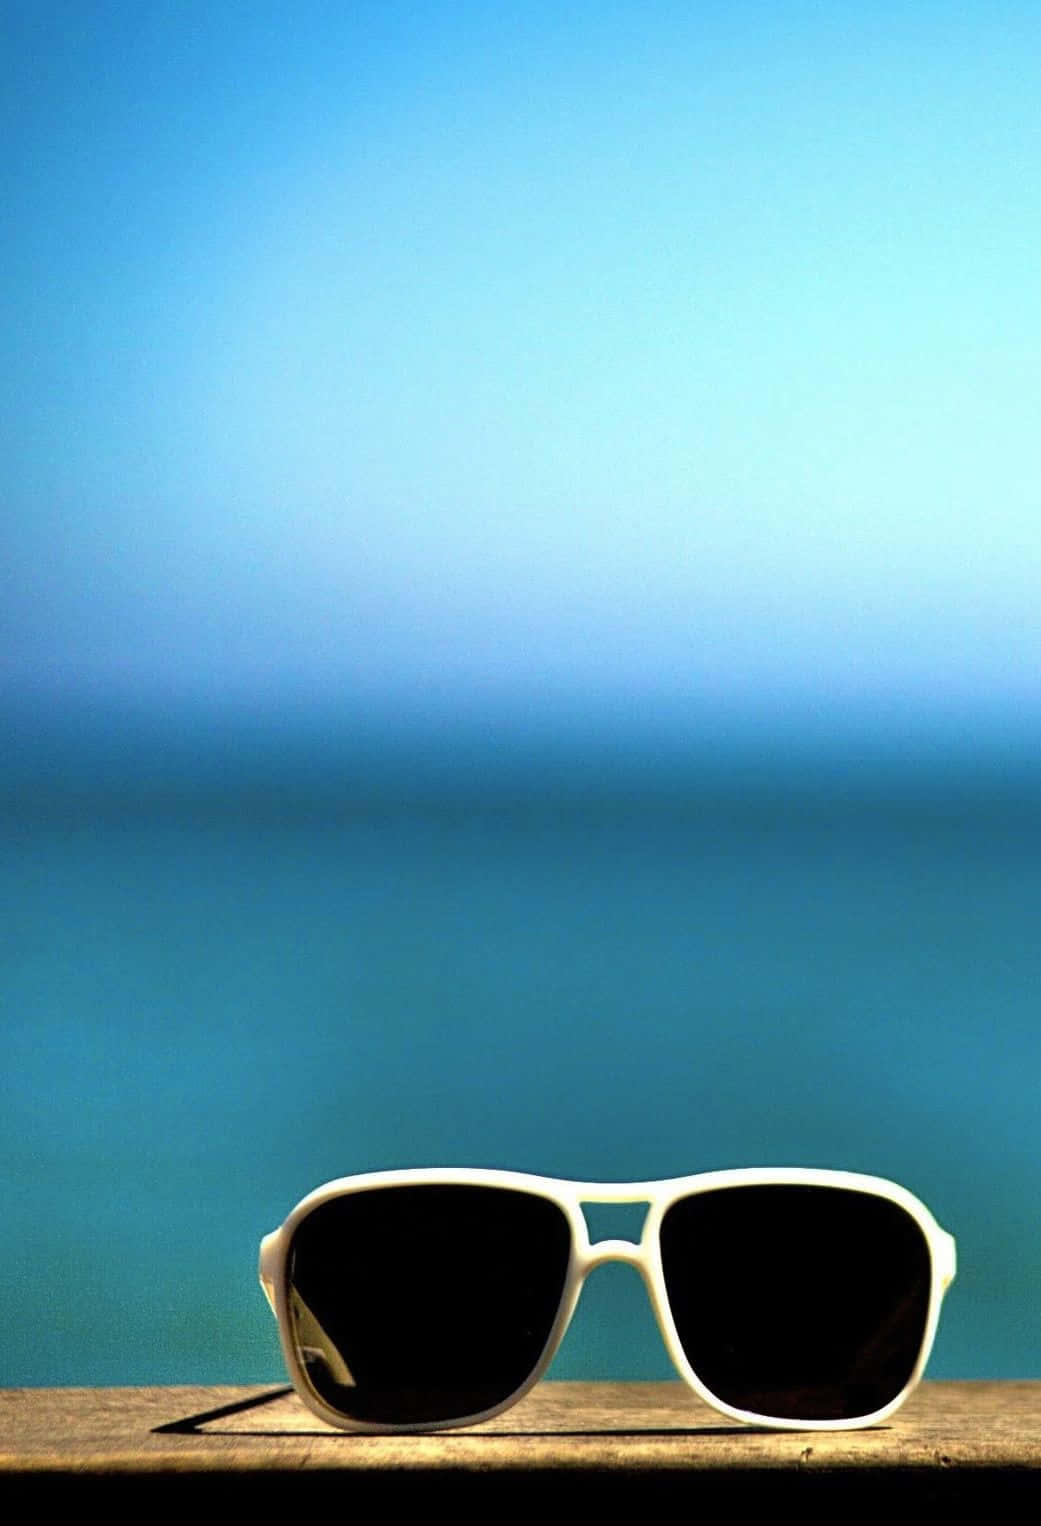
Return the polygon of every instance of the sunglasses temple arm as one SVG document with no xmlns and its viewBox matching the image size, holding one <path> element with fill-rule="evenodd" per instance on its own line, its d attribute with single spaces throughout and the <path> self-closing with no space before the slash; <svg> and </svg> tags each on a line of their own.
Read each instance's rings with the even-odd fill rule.
<svg viewBox="0 0 1041 1526">
<path fill-rule="evenodd" d="M 944 1269 L 944 1275 L 943 1286 L 945 1291 L 954 1280 L 957 1270 L 957 1260 L 956 1243 L 953 1237 L 945 1232 L 946 1248 L 946 1265 Z"/>
<path fill-rule="evenodd" d="M 274 1278 L 272 1264 L 278 1232 L 265 1236 L 261 1242 L 258 1271 L 260 1284 L 273 1314 L 277 1315 Z"/>
</svg>

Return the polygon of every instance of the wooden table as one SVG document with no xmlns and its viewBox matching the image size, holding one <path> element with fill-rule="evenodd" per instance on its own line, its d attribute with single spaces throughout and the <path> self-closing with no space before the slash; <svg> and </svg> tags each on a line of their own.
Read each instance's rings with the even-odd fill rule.
<svg viewBox="0 0 1041 1526">
<path fill-rule="evenodd" d="M 477 1428 L 428 1435 L 352 1436 L 325 1428 L 284 1388 L 202 1387 L 0 1390 L 0 1502 L 42 1502 L 58 1497 L 130 1510 L 165 1496 L 179 1503 L 212 1502 L 233 1491 L 236 1505 L 335 1498 L 340 1505 L 437 1504 L 476 1518 L 498 1502 L 631 1505 L 788 1502 L 821 1515 L 851 1501 L 1041 1502 L 1041 1382 L 926 1382 L 891 1422 L 868 1431 L 775 1433 L 734 1426 L 696 1402 L 679 1383 L 543 1383 L 508 1413 Z"/>
</svg>

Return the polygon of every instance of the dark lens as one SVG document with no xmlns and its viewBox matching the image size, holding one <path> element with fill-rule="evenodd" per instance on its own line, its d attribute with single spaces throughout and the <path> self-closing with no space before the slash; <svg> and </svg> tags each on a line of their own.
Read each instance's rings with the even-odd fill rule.
<svg viewBox="0 0 1041 1526">
<path fill-rule="evenodd" d="M 665 1285 L 681 1345 L 693 1370 L 712 1393 L 727 1404 L 766 1417 L 797 1420 L 855 1419 L 877 1411 L 901 1393 L 917 1362 L 928 1319 L 932 1258 L 922 1229 L 906 1210 L 889 1200 L 853 1190 L 815 1185 L 748 1185 L 710 1191 L 677 1201 L 665 1214 L 660 1234 Z"/>
<path fill-rule="evenodd" d="M 296 1229 L 287 1261 L 293 1337 L 312 1386 L 326 1403 L 345 1416 L 374 1424 L 418 1424 L 465 1418 L 493 1407 L 510 1397 L 536 1369 L 560 1308 L 569 1263 L 571 1240 L 569 1220 L 557 1204 L 528 1192 L 481 1185 L 423 1184 L 373 1188 L 335 1198 L 316 1208 Z"/>
</svg>

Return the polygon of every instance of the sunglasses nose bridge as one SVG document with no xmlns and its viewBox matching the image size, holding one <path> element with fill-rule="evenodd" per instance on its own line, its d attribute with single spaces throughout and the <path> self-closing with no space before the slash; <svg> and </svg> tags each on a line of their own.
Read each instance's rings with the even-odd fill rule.
<svg viewBox="0 0 1041 1526">
<path fill-rule="evenodd" d="M 598 1241 L 590 1245 L 584 1259 L 583 1271 L 587 1273 L 596 1267 L 608 1262 L 621 1262 L 643 1273 L 645 1260 L 643 1249 L 639 1244 L 625 1239 L 614 1238 Z"/>
</svg>

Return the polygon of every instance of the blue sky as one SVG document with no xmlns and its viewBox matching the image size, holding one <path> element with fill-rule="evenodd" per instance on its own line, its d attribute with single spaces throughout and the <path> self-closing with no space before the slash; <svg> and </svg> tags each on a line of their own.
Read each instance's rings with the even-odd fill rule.
<svg viewBox="0 0 1041 1526">
<path fill-rule="evenodd" d="M 778 4 L 482 5 L 3 4 L 5 377 L 0 412 L 6 552 L 0 679 L 7 693 L 54 705 L 78 694 L 123 703 L 307 707 L 401 715 L 497 709 L 536 718 L 577 703 L 604 714 L 689 717 L 713 713 L 834 727 L 1036 730 L 1040 675 L 1041 127 L 1041 15 L 1029 5 Z"/>
</svg>

